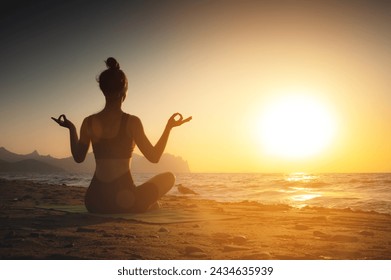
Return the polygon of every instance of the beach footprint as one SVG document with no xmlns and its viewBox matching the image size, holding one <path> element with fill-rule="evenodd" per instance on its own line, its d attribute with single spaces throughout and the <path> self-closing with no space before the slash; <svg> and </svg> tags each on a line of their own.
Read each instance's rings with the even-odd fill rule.
<svg viewBox="0 0 391 280">
<path fill-rule="evenodd" d="M 306 225 L 302 224 L 296 224 L 294 227 L 295 230 L 308 230 L 310 227 Z"/>
<path fill-rule="evenodd" d="M 196 246 L 186 246 L 184 250 L 185 255 L 190 257 L 197 258 L 203 258 L 207 257 L 207 253 L 201 248 Z"/>
<path fill-rule="evenodd" d="M 357 242 L 358 240 L 358 238 L 354 236 L 346 235 L 334 235 L 328 240 L 339 242 Z"/>
<path fill-rule="evenodd" d="M 322 239 L 326 239 L 330 238 L 330 235 L 320 231 L 314 231 L 313 234 L 314 236 Z"/>
</svg>

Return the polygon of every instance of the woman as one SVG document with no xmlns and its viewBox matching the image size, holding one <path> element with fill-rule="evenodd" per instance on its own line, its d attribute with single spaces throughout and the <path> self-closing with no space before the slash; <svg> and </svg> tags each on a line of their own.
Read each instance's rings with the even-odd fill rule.
<svg viewBox="0 0 391 280">
<path fill-rule="evenodd" d="M 79 139 L 74 124 L 63 115 L 53 119 L 61 126 L 69 129 L 72 155 L 75 161 L 79 163 L 84 161 L 91 142 L 96 162 L 95 172 L 85 197 L 85 204 L 88 211 L 96 213 L 118 213 L 143 212 L 156 206 L 158 200 L 174 186 L 175 176 L 169 172 L 157 175 L 138 187 L 134 186 L 129 167 L 132 153 L 136 144 L 145 157 L 154 164 L 158 162 L 164 151 L 171 129 L 191 120 L 191 116 L 184 120 L 181 114 L 177 113 L 171 116 L 158 142 L 153 146 L 146 136 L 141 122 L 138 117 L 124 113 L 120 107 L 127 96 L 128 82 L 126 76 L 114 58 L 108 58 L 106 62 L 107 69 L 101 73 L 98 79 L 99 85 L 105 97 L 106 101 L 104 109 L 98 113 L 85 118 L 81 126 Z"/>
</svg>

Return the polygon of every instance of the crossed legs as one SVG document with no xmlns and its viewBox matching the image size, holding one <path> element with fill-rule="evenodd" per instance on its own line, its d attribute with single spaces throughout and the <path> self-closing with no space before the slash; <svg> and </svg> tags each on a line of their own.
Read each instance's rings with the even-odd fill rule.
<svg viewBox="0 0 391 280">
<path fill-rule="evenodd" d="M 88 189 L 85 198 L 85 204 L 88 210 L 88 211 L 96 213 L 109 213 L 144 212 L 154 208 L 158 205 L 157 201 L 173 187 L 175 182 L 175 177 L 172 173 L 168 172 L 157 175 L 153 177 L 138 187 L 134 187 L 130 172 L 111 182 L 101 182 L 94 176 Z"/>
<path fill-rule="evenodd" d="M 134 207 L 135 212 L 144 212 L 150 209 L 157 207 L 157 201 L 163 196 L 174 186 L 175 180 L 175 176 L 170 172 L 166 172 L 164 173 L 158 174 L 139 186 L 137 186 L 135 190 L 136 199 Z"/>
</svg>

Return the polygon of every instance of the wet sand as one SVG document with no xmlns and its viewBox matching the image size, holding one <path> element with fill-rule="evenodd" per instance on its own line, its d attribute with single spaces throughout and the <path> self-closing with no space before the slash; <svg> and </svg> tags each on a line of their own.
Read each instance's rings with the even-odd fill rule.
<svg viewBox="0 0 391 280">
<path fill-rule="evenodd" d="M 164 260 L 175 259 L 242 259 L 274 259 L 278 260 L 291 259 L 319 260 L 336 259 L 362 260 L 369 259 L 391 259 L 391 216 L 386 214 L 320 208 L 306 208 L 298 209 L 283 205 L 270 206 L 253 202 L 225 203 L 197 199 L 197 195 L 175 196 L 166 196 L 161 202 L 163 207 L 158 211 L 187 211 L 204 218 L 195 221 L 172 223 L 149 223 L 119 218 L 105 217 L 76 213 L 71 213 L 41 208 L 42 205 L 75 205 L 83 203 L 86 188 L 43 184 L 26 181 L 12 181 L 0 179 L 0 259 L 154 259 Z M 207 219 L 214 214 L 220 219 Z"/>
</svg>

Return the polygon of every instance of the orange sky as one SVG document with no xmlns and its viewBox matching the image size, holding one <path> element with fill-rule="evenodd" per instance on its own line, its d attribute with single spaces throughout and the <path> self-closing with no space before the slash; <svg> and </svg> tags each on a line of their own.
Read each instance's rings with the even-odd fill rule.
<svg viewBox="0 0 391 280">
<path fill-rule="evenodd" d="M 96 15 L 88 21 L 82 19 L 86 15 L 81 11 L 74 16 L 75 27 L 66 16 L 74 7 L 52 8 L 51 14 L 58 12 L 59 25 L 38 31 L 41 23 L 32 17 L 27 30 L 12 22 L 12 15 L 7 24 L 16 31 L 7 33 L 9 45 L 4 46 L 3 59 L 10 68 L 0 80 L 1 99 L 0 112 L 1 146 L 18 153 L 28 153 L 36 149 L 39 153 L 62 157 L 70 155 L 67 133 L 52 122 L 49 117 L 64 113 L 79 126 L 84 117 L 102 108 L 104 100 L 94 79 L 104 67 L 103 60 L 110 56 L 116 57 L 129 78 L 129 92 L 123 110 L 140 117 L 152 142 L 157 141 L 169 116 L 177 111 L 194 117 L 191 122 L 173 131 L 166 151 L 188 160 L 192 172 L 387 172 L 391 171 L 391 96 L 390 91 L 391 39 L 387 29 L 391 24 L 390 9 L 367 1 L 348 2 L 340 1 L 328 1 L 324 4 L 307 2 L 271 4 L 267 1 L 185 1 L 168 7 L 163 4 L 127 6 L 114 5 L 109 12 L 112 16 L 110 22 L 104 22 L 103 12 L 97 7 L 88 15 Z M 323 105 L 336 122 L 336 133 L 326 147 L 311 157 L 291 159 L 271 155 L 265 151 L 259 136 L 259 124 L 262 114 L 275 99 L 295 95 L 306 94 Z M 55 42 L 52 48 L 38 45 L 46 40 Z M 74 31 L 77 39 L 71 40 Z M 9 56 L 15 59 L 8 63 Z"/>
</svg>

